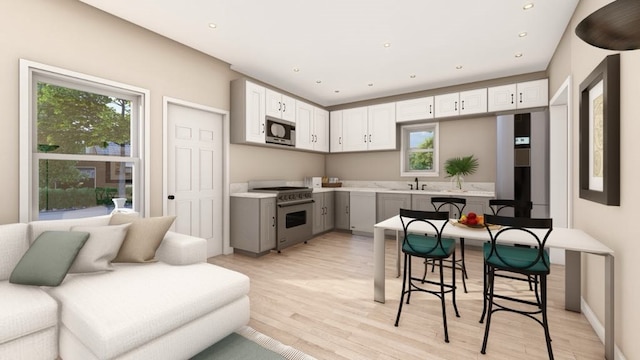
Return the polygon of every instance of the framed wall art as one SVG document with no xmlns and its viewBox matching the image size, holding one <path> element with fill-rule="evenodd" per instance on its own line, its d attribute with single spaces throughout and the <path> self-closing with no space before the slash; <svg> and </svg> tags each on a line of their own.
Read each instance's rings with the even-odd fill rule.
<svg viewBox="0 0 640 360">
<path fill-rule="evenodd" d="M 606 57 L 589 75 L 580 85 L 579 92 L 580 96 L 579 103 L 579 197 L 606 205 L 618 206 L 620 202 L 620 54 L 614 54 Z"/>
</svg>

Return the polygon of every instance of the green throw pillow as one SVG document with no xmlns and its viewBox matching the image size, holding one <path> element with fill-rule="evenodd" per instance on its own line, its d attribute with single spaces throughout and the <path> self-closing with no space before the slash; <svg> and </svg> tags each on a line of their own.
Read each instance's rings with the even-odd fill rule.
<svg viewBox="0 0 640 360">
<path fill-rule="evenodd" d="M 80 250 L 88 239 L 90 234 L 87 232 L 69 231 L 45 231 L 38 237 L 23 256 L 16 266 L 11 274 L 9 281 L 16 284 L 43 286 L 57 286 L 62 282 Z"/>
</svg>

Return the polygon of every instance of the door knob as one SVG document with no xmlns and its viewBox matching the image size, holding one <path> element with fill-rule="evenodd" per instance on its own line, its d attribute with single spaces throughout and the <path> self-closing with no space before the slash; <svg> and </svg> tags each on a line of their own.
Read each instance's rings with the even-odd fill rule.
<svg viewBox="0 0 640 360">
<path fill-rule="evenodd" d="M 168 198 L 170 200 L 174 200 L 175 198 L 175 196 L 173 195 L 169 195 Z"/>
</svg>

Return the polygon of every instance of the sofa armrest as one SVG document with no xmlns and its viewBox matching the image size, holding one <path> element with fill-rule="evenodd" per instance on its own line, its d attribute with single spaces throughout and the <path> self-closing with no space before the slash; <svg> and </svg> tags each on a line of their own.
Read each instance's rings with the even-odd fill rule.
<svg viewBox="0 0 640 360">
<path fill-rule="evenodd" d="M 168 231 L 156 252 L 156 258 L 161 261 L 173 265 L 185 265 L 198 263 L 207 261 L 207 243 L 205 239 L 179 233 Z"/>
</svg>

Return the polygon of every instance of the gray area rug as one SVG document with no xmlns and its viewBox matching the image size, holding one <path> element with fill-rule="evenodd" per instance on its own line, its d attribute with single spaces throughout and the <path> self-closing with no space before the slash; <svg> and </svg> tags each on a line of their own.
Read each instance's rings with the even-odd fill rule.
<svg viewBox="0 0 640 360">
<path fill-rule="evenodd" d="M 228 336 L 191 358 L 191 360 L 263 360 L 316 360 L 314 358 L 263 334 L 247 326 L 245 326 L 234 333 Z"/>
</svg>

